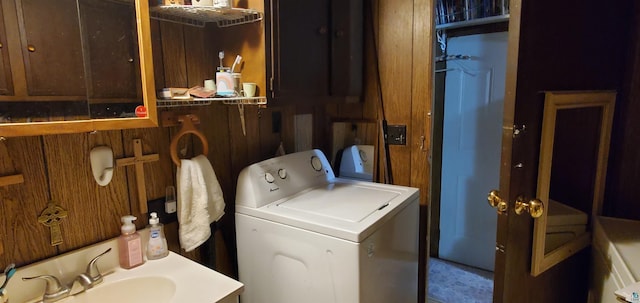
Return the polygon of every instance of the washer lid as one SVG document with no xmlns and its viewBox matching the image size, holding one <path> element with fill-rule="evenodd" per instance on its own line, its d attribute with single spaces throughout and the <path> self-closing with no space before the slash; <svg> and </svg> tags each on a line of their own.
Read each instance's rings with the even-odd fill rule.
<svg viewBox="0 0 640 303">
<path fill-rule="evenodd" d="M 326 186 L 316 188 L 278 204 L 278 207 L 349 222 L 359 222 L 378 210 L 387 206 L 389 202 L 400 195 L 402 193 L 382 188 L 367 187 L 355 185 L 348 185 L 341 183 L 333 183 Z"/>
</svg>

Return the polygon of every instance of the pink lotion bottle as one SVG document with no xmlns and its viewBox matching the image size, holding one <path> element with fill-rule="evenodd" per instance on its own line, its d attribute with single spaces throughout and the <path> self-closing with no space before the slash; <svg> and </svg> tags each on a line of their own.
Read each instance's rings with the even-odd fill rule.
<svg viewBox="0 0 640 303">
<path fill-rule="evenodd" d="M 122 223 L 121 230 L 122 234 L 118 237 L 119 257 L 119 262 L 121 267 L 125 269 L 133 268 L 144 263 L 142 245 L 140 236 L 137 232 L 133 221 L 137 219 L 135 216 L 128 215 L 121 218 Z"/>
</svg>

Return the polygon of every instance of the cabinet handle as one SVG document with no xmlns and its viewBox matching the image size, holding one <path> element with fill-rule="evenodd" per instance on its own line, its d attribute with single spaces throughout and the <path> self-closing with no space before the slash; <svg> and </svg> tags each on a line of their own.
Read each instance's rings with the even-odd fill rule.
<svg viewBox="0 0 640 303">
<path fill-rule="evenodd" d="M 31 52 L 35 52 L 36 50 L 36 48 L 32 45 L 28 45 L 27 48 L 28 51 Z"/>
<path fill-rule="evenodd" d="M 133 58 L 129 58 L 127 61 L 131 63 L 135 61 L 134 60 Z"/>
<path fill-rule="evenodd" d="M 3 48 L 3 44 L 1 42 L 0 44 L 0 48 Z"/>
<path fill-rule="evenodd" d="M 339 38 L 344 36 L 344 31 L 342 30 L 338 30 L 335 32 L 335 36 Z"/>
<path fill-rule="evenodd" d="M 323 26 L 319 28 L 317 32 L 319 33 L 317 34 L 323 35 L 327 33 L 328 31 L 327 27 Z"/>
</svg>

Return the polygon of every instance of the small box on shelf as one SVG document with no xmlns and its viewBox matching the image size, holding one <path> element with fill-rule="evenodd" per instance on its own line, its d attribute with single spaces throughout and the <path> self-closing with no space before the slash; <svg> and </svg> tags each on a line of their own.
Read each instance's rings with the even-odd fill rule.
<svg viewBox="0 0 640 303">
<path fill-rule="evenodd" d="M 158 98 L 165 99 L 170 99 L 179 100 L 190 99 L 191 97 L 189 93 L 189 89 L 187 88 L 175 88 L 171 87 L 169 88 L 164 88 L 158 92 Z"/>
</svg>

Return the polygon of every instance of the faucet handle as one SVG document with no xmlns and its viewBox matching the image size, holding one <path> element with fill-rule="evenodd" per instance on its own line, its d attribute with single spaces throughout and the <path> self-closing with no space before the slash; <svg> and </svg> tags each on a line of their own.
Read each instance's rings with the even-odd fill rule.
<svg viewBox="0 0 640 303">
<path fill-rule="evenodd" d="M 102 282 L 103 277 L 99 270 L 98 266 L 97 265 L 97 261 L 98 259 L 111 251 L 111 248 L 108 248 L 108 249 L 92 259 L 87 266 L 85 273 L 85 275 L 89 277 L 92 285 L 95 284 Z"/>
<path fill-rule="evenodd" d="M 69 287 L 60 283 L 59 279 L 52 275 L 39 275 L 41 276 L 27 277 L 23 277 L 22 280 L 25 281 L 35 279 L 40 279 L 45 280 L 46 284 L 45 291 L 43 297 L 43 303 L 53 302 L 65 297 L 69 295 L 70 291 L 71 291 Z"/>
</svg>

